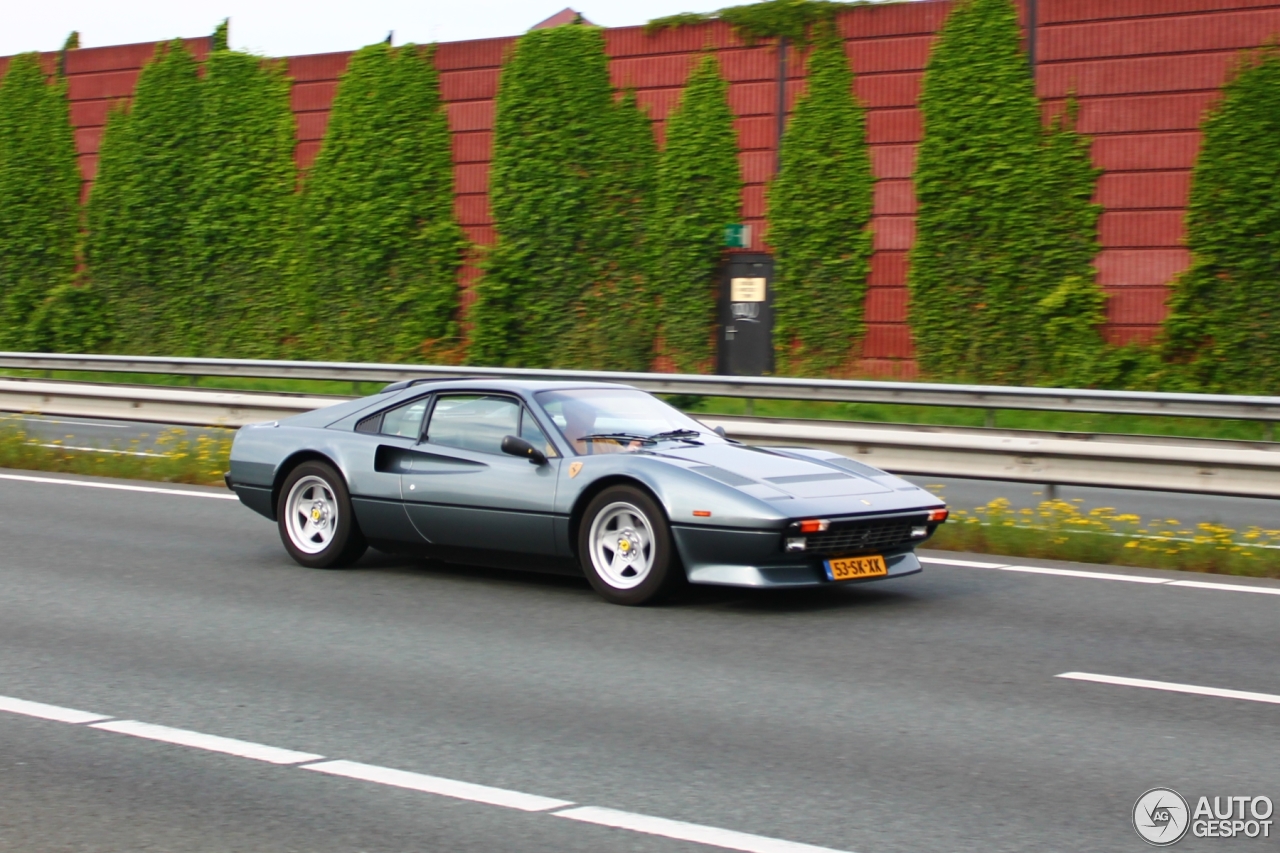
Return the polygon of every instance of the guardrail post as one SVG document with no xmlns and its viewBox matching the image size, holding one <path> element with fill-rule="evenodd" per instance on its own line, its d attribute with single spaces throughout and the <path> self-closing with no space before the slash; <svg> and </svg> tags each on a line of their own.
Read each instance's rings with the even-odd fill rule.
<svg viewBox="0 0 1280 853">
<path fill-rule="evenodd" d="M 989 408 L 985 410 L 985 428 L 994 428 L 996 419 L 996 410 Z"/>
<path fill-rule="evenodd" d="M 1266 421 L 1264 424 L 1264 440 L 1270 442 L 1274 441 L 1274 422 L 1270 421 Z"/>
</svg>

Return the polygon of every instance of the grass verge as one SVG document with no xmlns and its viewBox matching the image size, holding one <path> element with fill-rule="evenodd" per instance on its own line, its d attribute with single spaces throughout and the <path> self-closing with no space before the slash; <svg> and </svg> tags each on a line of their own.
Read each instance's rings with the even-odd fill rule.
<svg viewBox="0 0 1280 853">
<path fill-rule="evenodd" d="M 209 435 L 207 430 L 193 436 L 181 428 L 165 429 L 154 437 L 142 436 L 125 444 L 106 446 L 71 445 L 61 440 L 33 437 L 11 421 L 0 423 L 0 468 L 20 469 L 199 485 L 223 485 L 223 473 L 229 468 L 229 456 L 233 432 L 227 429 L 225 438 Z"/>
<path fill-rule="evenodd" d="M 1108 507 L 1098 507 L 1083 513 L 1075 501 L 1044 500 L 1035 508 L 1013 509 L 1009 501 L 1001 498 L 973 510 L 956 510 L 928 543 L 929 548 L 1010 556 L 1260 577 L 1280 577 L 1280 531 L 1254 527 L 1240 530 L 1213 523 L 1185 525 L 1175 519 L 1146 519 Z"/>
</svg>

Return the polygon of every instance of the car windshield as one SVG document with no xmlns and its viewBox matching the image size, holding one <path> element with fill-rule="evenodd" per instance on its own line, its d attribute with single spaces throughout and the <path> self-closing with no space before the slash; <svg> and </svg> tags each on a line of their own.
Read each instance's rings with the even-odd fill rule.
<svg viewBox="0 0 1280 853">
<path fill-rule="evenodd" d="M 648 393 L 632 389 L 590 388 L 538 392 L 535 397 L 577 453 L 585 455 L 638 450 L 666 440 L 702 440 L 719 438 L 697 422 Z"/>
</svg>

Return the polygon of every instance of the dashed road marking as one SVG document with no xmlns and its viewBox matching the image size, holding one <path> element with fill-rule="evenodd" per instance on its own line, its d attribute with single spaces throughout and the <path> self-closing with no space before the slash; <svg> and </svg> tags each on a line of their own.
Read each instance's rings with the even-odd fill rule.
<svg viewBox="0 0 1280 853">
<path fill-rule="evenodd" d="M 112 720 L 105 722 L 92 723 L 89 727 L 125 735 L 281 765 L 299 764 L 324 759 L 322 755 L 279 748 L 256 743 L 132 720 Z"/>
<path fill-rule="evenodd" d="M 1272 704 L 1280 704 L 1280 695 L 1152 680 L 1081 672 L 1067 672 L 1055 676 L 1058 678 L 1179 693 L 1242 700 Z"/>
<path fill-rule="evenodd" d="M 1181 587 L 1207 590 L 1280 595 L 1280 587 L 1268 587 L 1226 583 L 1171 579 L 1138 575 L 1120 574 L 1086 570 L 1078 570 L 996 563 L 989 563 L 922 556 L 918 558 L 922 564 L 987 569 L 1014 572 L 1132 583 Z"/>
<path fill-rule="evenodd" d="M 0 474 L 0 480 L 5 480 L 35 483 L 133 492 L 227 500 L 240 500 L 235 494 L 154 487 L 43 477 L 8 474 Z"/>
<path fill-rule="evenodd" d="M 582 822 L 658 836 L 748 853 L 838 853 L 832 849 L 697 824 L 599 807 L 587 806 L 556 812 L 554 816 Z"/>
</svg>

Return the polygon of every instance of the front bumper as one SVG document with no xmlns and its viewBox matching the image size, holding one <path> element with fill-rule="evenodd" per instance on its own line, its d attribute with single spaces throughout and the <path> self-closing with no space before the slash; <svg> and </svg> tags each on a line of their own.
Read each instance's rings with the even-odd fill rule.
<svg viewBox="0 0 1280 853">
<path fill-rule="evenodd" d="M 672 533 L 685 566 L 689 581 L 696 584 L 764 588 L 787 588 L 846 585 L 872 582 L 921 572 L 922 567 L 914 552 L 914 544 L 880 551 L 888 566 L 888 573 L 878 577 L 836 582 L 827 579 L 822 557 L 816 555 L 788 554 L 779 550 L 780 531 L 759 531 L 673 526 Z"/>
</svg>

